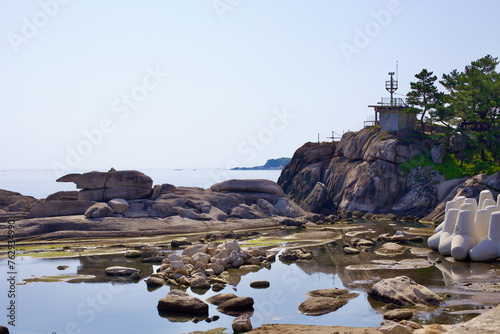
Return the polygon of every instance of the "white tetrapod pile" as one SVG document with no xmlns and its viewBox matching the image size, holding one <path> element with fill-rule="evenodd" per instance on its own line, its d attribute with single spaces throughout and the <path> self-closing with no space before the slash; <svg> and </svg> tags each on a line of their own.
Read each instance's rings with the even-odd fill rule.
<svg viewBox="0 0 500 334">
<path fill-rule="evenodd" d="M 428 239 L 428 245 L 430 249 L 436 250 L 444 256 L 451 256 L 456 260 L 464 260 L 468 255 L 472 261 L 487 261 L 494 260 L 500 257 L 500 194 L 495 202 L 492 193 L 488 190 L 484 190 L 480 192 L 479 203 L 473 198 L 466 198 L 462 196 L 446 203 L 445 216 L 444 222 L 436 228 L 436 233 Z"/>
</svg>

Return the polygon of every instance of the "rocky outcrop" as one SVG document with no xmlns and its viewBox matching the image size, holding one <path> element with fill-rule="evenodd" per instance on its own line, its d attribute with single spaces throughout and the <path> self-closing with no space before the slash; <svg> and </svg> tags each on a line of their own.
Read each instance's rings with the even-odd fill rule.
<svg viewBox="0 0 500 334">
<path fill-rule="evenodd" d="M 296 151 L 291 161 L 284 169 L 278 181 L 285 193 L 301 205 L 304 209 L 322 213 L 343 213 L 347 211 L 361 211 L 374 212 L 390 209 L 406 191 L 406 180 L 398 165 L 429 149 L 430 144 L 425 141 L 405 141 L 385 132 L 381 133 L 370 129 L 365 129 L 358 132 L 349 132 L 344 134 L 340 142 L 325 143 L 317 144 L 307 143 Z"/>
<path fill-rule="evenodd" d="M 112 217 L 114 214 L 113 210 L 108 204 L 104 203 L 97 203 L 95 204 L 94 204 L 86 210 L 84 214 L 86 218 L 95 218 Z"/>
<path fill-rule="evenodd" d="M 409 130 L 391 133 L 377 131 L 373 129 L 364 129 L 358 132 L 346 132 L 339 142 L 321 143 L 307 143 L 296 151 L 290 163 L 283 169 L 278 182 L 288 197 L 300 205 L 304 210 L 316 213 L 347 215 L 352 212 L 359 216 L 366 212 L 390 214 L 397 216 L 411 216 L 434 221 L 442 221 L 445 202 L 457 196 L 477 197 L 481 190 L 489 188 L 496 195 L 500 189 L 500 176 L 496 174 L 489 177 L 483 176 L 452 180 L 447 180 L 431 167 L 418 167 L 405 174 L 400 165 L 419 155 L 432 153 L 432 159 L 438 164 L 442 163 L 445 155 L 443 145 L 435 145 L 433 141 Z"/>
</svg>

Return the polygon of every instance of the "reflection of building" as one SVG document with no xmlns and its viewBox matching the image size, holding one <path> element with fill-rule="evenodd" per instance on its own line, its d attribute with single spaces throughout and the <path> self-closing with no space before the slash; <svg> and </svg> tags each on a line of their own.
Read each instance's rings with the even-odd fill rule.
<svg viewBox="0 0 500 334">
<path fill-rule="evenodd" d="M 414 114 L 409 114 L 405 111 L 408 107 L 403 98 L 394 98 L 393 95 L 398 87 L 398 81 L 393 79 L 394 72 L 389 72 L 390 80 L 386 82 L 386 90 L 390 92 L 390 98 L 382 98 L 381 102 L 378 102 L 377 105 L 369 105 L 369 107 L 373 107 L 375 112 L 375 120 L 371 121 L 365 122 L 365 127 L 380 126 L 382 131 L 394 131 L 411 128 L 414 128 L 416 121 Z"/>
</svg>

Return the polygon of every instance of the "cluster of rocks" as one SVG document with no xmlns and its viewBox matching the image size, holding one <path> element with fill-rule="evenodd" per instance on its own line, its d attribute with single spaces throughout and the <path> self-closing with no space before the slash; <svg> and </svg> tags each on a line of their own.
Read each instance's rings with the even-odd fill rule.
<svg viewBox="0 0 500 334">
<path fill-rule="evenodd" d="M 334 214 L 346 217 L 352 212 L 362 212 L 392 214 L 396 216 L 410 216 L 420 218 L 426 216 L 426 220 L 442 221 L 445 203 L 458 194 L 468 197 L 478 197 L 480 190 L 489 189 L 497 193 L 500 189 L 500 173 L 491 176 L 481 175 L 470 178 L 447 180 L 431 167 L 418 167 L 405 174 L 400 165 L 419 155 L 431 153 L 436 163 L 442 162 L 444 146 L 423 138 L 417 133 L 409 132 L 393 133 L 379 132 L 373 129 L 364 129 L 358 132 L 346 132 L 339 142 L 317 143 L 306 143 L 295 152 L 290 163 L 286 165 L 281 174 L 278 183 L 287 195 L 307 211 L 321 213 L 325 215 Z"/>
<path fill-rule="evenodd" d="M 239 247 L 238 241 L 227 241 L 217 246 L 210 244 L 205 244 L 191 245 L 184 249 L 181 255 L 173 254 L 164 259 L 158 273 L 152 274 L 152 279 L 156 282 L 161 279 L 165 284 L 176 286 L 189 286 L 193 289 L 207 290 L 211 288 L 221 290 L 227 282 L 223 278 L 228 276 L 227 269 L 234 268 L 245 270 L 259 270 L 263 267 L 269 266 L 275 259 L 276 253 L 267 251 L 260 248 L 253 248 L 243 249 Z M 152 284 L 148 280 L 147 284 Z"/>
<path fill-rule="evenodd" d="M 269 180 L 230 180 L 215 184 L 209 189 L 205 189 L 193 187 L 176 187 L 170 184 L 154 185 L 150 177 L 138 171 L 112 171 L 106 172 L 92 172 L 81 174 L 69 174 L 59 178 L 57 182 L 74 182 L 81 191 L 61 192 L 51 195 L 43 201 L 39 201 L 28 208 L 30 218 L 76 215 L 84 215 L 88 218 L 98 218 L 115 216 L 130 218 L 165 218 L 173 216 L 194 220 L 207 221 L 215 220 L 224 221 L 230 218 L 241 219 L 257 219 L 275 216 L 281 216 L 294 218 L 304 216 L 305 212 L 291 201 L 284 197 L 284 193 L 280 186 Z"/>
</svg>

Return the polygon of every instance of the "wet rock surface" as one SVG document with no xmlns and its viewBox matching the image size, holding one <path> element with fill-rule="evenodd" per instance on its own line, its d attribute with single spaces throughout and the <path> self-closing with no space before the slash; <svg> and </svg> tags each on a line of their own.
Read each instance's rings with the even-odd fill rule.
<svg viewBox="0 0 500 334">
<path fill-rule="evenodd" d="M 442 302 L 442 298 L 427 288 L 417 283 L 407 276 L 399 276 L 397 277 L 383 280 L 375 284 L 369 293 L 369 296 L 374 299 L 384 302 L 403 306 L 420 304 L 427 305 L 440 305 Z"/>
</svg>

